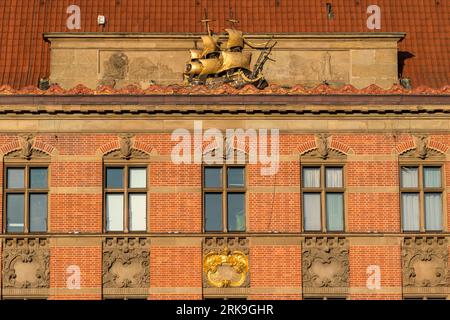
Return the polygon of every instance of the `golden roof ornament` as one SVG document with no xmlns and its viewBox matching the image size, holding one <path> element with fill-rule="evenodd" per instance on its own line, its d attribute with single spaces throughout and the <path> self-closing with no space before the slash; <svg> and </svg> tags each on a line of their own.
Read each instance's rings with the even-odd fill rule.
<svg viewBox="0 0 450 320">
<path fill-rule="evenodd" d="M 207 34 L 201 37 L 203 44 L 203 50 L 190 49 L 190 53 L 191 59 L 186 65 L 184 76 L 185 85 L 205 85 L 209 87 L 215 87 L 227 83 L 236 88 L 240 88 L 250 83 L 259 89 L 264 89 L 268 84 L 262 73 L 265 64 L 268 60 L 275 61 L 270 56 L 272 49 L 277 43 L 270 40 L 263 44 L 256 44 L 252 43 L 246 39 L 241 31 L 234 28 L 234 24 L 238 23 L 238 20 L 231 18 L 227 20 L 232 24 L 230 28 L 225 29 L 226 41 L 221 42 L 219 37 L 213 33 L 210 28 L 206 10 L 205 11 L 205 18 L 200 22 L 205 23 Z M 251 68 L 252 52 L 245 50 L 245 45 L 252 49 L 259 50 L 260 54 L 255 64 Z"/>
</svg>

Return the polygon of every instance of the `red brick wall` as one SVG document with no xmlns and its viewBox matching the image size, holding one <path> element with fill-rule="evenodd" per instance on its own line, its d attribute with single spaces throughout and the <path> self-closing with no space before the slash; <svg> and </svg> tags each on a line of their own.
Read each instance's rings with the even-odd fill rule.
<svg viewBox="0 0 450 320">
<path fill-rule="evenodd" d="M 52 247 L 50 251 L 51 256 L 50 263 L 50 270 L 51 288 L 55 288 L 55 294 L 49 297 L 54 300 L 65 299 L 101 299 L 101 291 L 102 279 L 102 250 L 100 245 L 88 247 L 84 246 L 68 247 Z M 62 289 L 67 289 L 67 278 L 72 274 L 67 272 L 67 268 L 72 265 L 78 266 L 80 270 L 81 283 L 80 284 L 81 289 L 61 290 Z M 85 289 L 97 291 L 99 293 L 87 293 Z"/>
<path fill-rule="evenodd" d="M 164 246 L 152 246 L 150 254 L 150 287 L 157 288 L 165 292 L 155 293 L 150 295 L 150 299 L 202 299 L 201 292 L 197 293 L 202 287 L 202 252 L 201 247 L 190 247 L 182 246 L 178 247 Z M 195 292 L 191 293 L 178 293 L 175 288 L 183 288 Z"/>
<path fill-rule="evenodd" d="M 254 299 L 301 299 L 301 294 L 300 290 L 301 286 L 301 249 L 300 245 L 256 245 L 250 247 L 250 260 L 249 258 L 251 289 L 263 288 L 268 292 L 252 294 L 249 298 Z M 281 290 L 285 289 L 288 293 L 270 293 L 271 287 L 275 290 Z M 299 288 L 298 294 L 292 293 L 292 288 Z"/>
<path fill-rule="evenodd" d="M 349 265 L 350 273 L 349 282 L 351 288 L 357 288 L 359 293 L 354 293 L 350 295 L 350 299 L 401 299 L 402 274 L 401 261 L 401 245 L 351 245 L 349 251 Z M 367 280 L 369 276 L 366 269 L 371 265 L 375 265 L 380 267 L 381 275 L 381 290 L 365 290 L 368 292 L 361 291 L 367 288 Z"/>
<path fill-rule="evenodd" d="M 101 234 L 103 227 L 102 163 L 100 149 L 118 142 L 115 134 L 50 134 L 37 137 L 37 140 L 54 148 L 53 159 L 50 164 L 49 233 L 66 233 L 73 232 Z M 413 141 L 410 135 L 352 134 L 332 134 L 333 146 L 338 146 L 342 152 L 348 153 L 349 161 L 344 162 L 346 169 L 346 220 L 348 232 L 401 232 L 398 186 L 398 164 L 396 160 L 396 147 Z M 201 233 L 203 220 L 202 215 L 201 166 L 197 164 L 174 165 L 170 161 L 170 154 L 175 143 L 168 134 L 143 134 L 135 136 L 135 143 L 159 157 L 149 163 L 149 195 L 148 208 L 149 233 Z M 283 159 L 278 173 L 273 176 L 260 176 L 261 165 L 251 163 L 247 167 L 247 231 L 261 233 L 276 231 L 280 233 L 297 233 L 301 231 L 300 162 L 294 158 L 315 144 L 313 135 L 283 134 L 280 138 L 280 152 Z M 200 247 L 174 246 L 155 246 L 151 246 L 150 265 L 150 282 L 152 288 L 164 288 L 148 296 L 155 299 L 201 298 L 202 278 L 202 253 Z M 251 289 L 273 288 L 275 293 L 252 293 L 249 298 L 301 299 L 301 293 L 292 293 L 293 288 L 301 288 L 301 245 L 253 245 L 250 249 L 250 263 Z M 367 278 L 366 269 L 369 264 L 379 264 L 382 272 L 382 287 L 401 288 L 401 257 L 400 246 L 390 245 L 371 246 L 353 245 L 350 249 L 350 286 L 357 288 L 365 288 Z M 51 247 L 51 288 L 65 288 L 66 269 L 69 264 L 80 265 L 82 273 L 82 288 L 101 288 L 101 247 Z M 352 294 L 351 299 L 396 299 L 402 297 L 395 293 L 366 293 Z M 75 298 L 100 299 L 99 294 L 62 295 L 54 294 L 51 299 Z M 450 147 L 450 134 L 432 136 L 431 141 Z M 0 150 L 15 141 L 16 137 L 9 135 L 0 135 Z M 445 162 L 444 167 L 446 185 L 450 185 L 450 162 Z M 0 227 L 3 222 L 3 197 L 0 197 Z M 450 224 L 450 204 L 448 200 L 444 207 Z M 0 161 L 0 185 L 3 186 L 3 166 Z M 185 288 L 182 294 L 170 288 Z M 368 191 L 358 191 L 359 186 Z"/>
</svg>

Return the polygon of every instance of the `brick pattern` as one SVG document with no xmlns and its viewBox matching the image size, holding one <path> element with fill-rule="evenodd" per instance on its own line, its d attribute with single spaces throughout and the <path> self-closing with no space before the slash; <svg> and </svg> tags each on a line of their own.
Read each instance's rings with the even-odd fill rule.
<svg viewBox="0 0 450 320">
<path fill-rule="evenodd" d="M 298 245 L 255 245 L 250 247 L 250 278 L 252 288 L 272 288 L 280 290 L 284 288 L 301 288 L 301 247 Z M 298 295 L 294 294 L 254 294 L 248 298 L 255 299 L 300 299 L 301 295 L 299 291 Z"/>
<path fill-rule="evenodd" d="M 150 286 L 156 288 L 176 288 L 174 287 L 185 288 L 200 289 L 202 286 L 202 252 L 201 247 L 173 247 L 151 246 L 150 255 Z M 169 289 L 174 293 L 161 294 L 150 294 L 151 299 L 202 299 L 201 294 L 177 294 L 174 289 Z"/>
<path fill-rule="evenodd" d="M 84 233 L 102 233 L 102 171 L 101 150 L 108 152 L 103 146 L 112 145 L 117 141 L 117 135 L 75 134 L 59 134 L 55 135 L 39 135 L 35 138 L 45 144 L 47 150 L 53 150 L 50 171 L 49 232 L 54 233 L 67 233 L 77 231 Z M 410 146 L 412 139 L 409 135 L 396 136 L 376 134 L 351 135 L 332 135 L 334 145 L 348 152 L 350 160 L 346 162 L 346 187 L 351 188 L 346 194 L 346 214 L 347 232 L 400 232 L 399 194 L 382 188 L 398 188 L 398 163 L 392 160 L 392 154 Z M 202 233 L 201 165 L 172 165 L 169 156 L 174 143 L 167 134 L 142 134 L 135 137 L 135 143 L 158 156 L 156 161 L 149 161 L 149 231 L 156 233 L 178 232 L 183 233 Z M 301 232 L 300 163 L 291 159 L 302 150 L 310 150 L 315 144 L 313 135 L 283 134 L 280 138 L 280 156 L 287 158 L 280 165 L 280 169 L 276 176 L 264 177 L 260 175 L 261 166 L 249 164 L 247 168 L 247 210 L 248 232 Z M 151 245 L 150 254 L 150 286 L 156 290 L 148 297 L 152 299 L 201 299 L 202 275 L 202 247 L 187 246 L 175 243 L 170 246 Z M 301 292 L 292 293 L 293 288 L 301 288 L 301 245 L 250 245 L 250 288 L 261 289 L 261 293 L 251 293 L 249 299 L 302 299 Z M 382 272 L 382 286 L 394 291 L 401 286 L 401 253 L 399 245 L 351 245 L 350 250 L 350 286 L 365 289 L 366 267 L 372 264 L 380 265 Z M 72 264 L 80 265 L 82 273 L 82 288 L 101 289 L 101 247 L 85 247 L 81 245 L 72 247 L 52 246 L 51 251 L 51 287 L 64 290 L 67 279 L 67 267 Z M 362 291 L 351 295 L 350 299 L 400 299 L 401 295 L 389 292 L 375 293 Z M 94 293 L 72 294 L 60 294 L 56 290 L 50 299 L 100 299 L 102 295 Z M 450 135 L 441 134 L 429 137 L 440 150 L 446 150 L 450 144 Z M 0 134 L 0 150 L 13 145 L 17 137 Z M 444 164 L 445 184 L 450 186 L 450 165 L 447 160 Z M 278 293 L 264 293 L 265 288 L 276 288 Z M 447 200 L 445 207 L 450 222 L 450 204 Z M 3 186 L 4 174 L 0 174 L 0 185 Z M 365 188 L 371 192 L 357 191 L 358 187 Z M 0 173 L 3 168 L 4 163 L 0 161 Z M 175 288 L 184 288 L 183 294 Z M 389 160 L 379 160 L 384 156 Z M 174 188 L 186 188 L 180 191 Z"/>
<path fill-rule="evenodd" d="M 402 280 L 401 249 L 401 245 L 390 245 L 374 246 L 352 245 L 349 250 L 350 272 L 350 287 L 362 288 L 366 288 L 368 276 L 367 269 L 370 265 L 375 265 L 380 267 L 381 275 L 381 291 L 387 288 L 401 292 Z M 393 294 L 385 293 L 376 293 L 377 290 L 371 290 L 375 293 L 357 294 L 350 295 L 350 299 L 387 299 L 391 300 L 402 299 L 401 294 L 397 293 Z"/>
<path fill-rule="evenodd" d="M 68 266 L 78 266 L 80 269 L 80 285 L 81 289 L 100 289 L 102 282 L 102 250 L 100 245 L 97 247 L 85 247 L 81 246 L 71 247 L 55 247 L 51 248 L 50 270 L 51 288 L 60 289 L 67 289 L 67 283 L 68 277 L 72 276 L 74 272 L 68 272 Z M 70 289 L 71 294 L 61 294 L 57 292 L 48 298 L 55 300 L 67 300 L 71 299 L 86 300 L 96 300 L 101 299 L 101 294 L 77 294 L 77 289 Z"/>
</svg>

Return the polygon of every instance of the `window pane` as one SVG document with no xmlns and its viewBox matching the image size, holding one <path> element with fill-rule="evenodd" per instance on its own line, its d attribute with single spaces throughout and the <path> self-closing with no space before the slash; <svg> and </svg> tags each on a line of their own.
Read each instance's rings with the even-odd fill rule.
<svg viewBox="0 0 450 320">
<path fill-rule="evenodd" d="M 303 187 L 308 188 L 319 188 L 320 186 L 320 168 L 303 168 Z"/>
<path fill-rule="evenodd" d="M 129 171 L 129 188 L 146 188 L 147 171 L 146 168 L 130 168 Z"/>
<path fill-rule="evenodd" d="M 204 168 L 204 187 L 207 188 L 222 188 L 222 168 L 212 167 L 207 167 L 209 168 Z"/>
<path fill-rule="evenodd" d="M 403 230 L 408 231 L 419 231 L 419 223 L 420 219 L 419 212 L 419 193 L 402 193 L 402 216 Z"/>
<path fill-rule="evenodd" d="M 424 187 L 427 188 L 440 188 L 441 186 L 441 168 L 439 167 L 424 167 L 424 172 L 423 170 L 424 176 Z"/>
<path fill-rule="evenodd" d="M 244 168 L 228 168 L 228 174 L 227 178 L 228 182 L 228 186 L 229 188 L 238 187 L 244 187 Z"/>
<path fill-rule="evenodd" d="M 24 169 L 22 168 L 8 168 L 7 171 L 7 188 L 11 189 L 16 188 L 24 188 Z"/>
<path fill-rule="evenodd" d="M 106 194 L 106 231 L 123 231 L 123 194 Z"/>
<path fill-rule="evenodd" d="M 425 230 L 431 230 L 438 231 L 442 230 L 442 204 L 441 193 L 425 193 Z"/>
<path fill-rule="evenodd" d="M 404 188 L 418 188 L 418 168 L 416 167 L 402 167 L 401 170 L 401 186 Z"/>
<path fill-rule="evenodd" d="M 30 194 L 29 198 L 30 198 L 29 210 L 30 218 L 30 232 L 43 232 L 47 231 L 47 211 L 48 209 L 47 194 Z"/>
<path fill-rule="evenodd" d="M 245 193 L 228 193 L 227 196 L 228 197 L 227 201 L 227 205 L 228 231 L 245 231 Z"/>
<path fill-rule="evenodd" d="M 222 193 L 205 193 L 204 205 L 205 223 L 205 231 L 223 231 L 222 214 Z"/>
<path fill-rule="evenodd" d="M 24 194 L 7 194 L 7 232 L 24 232 Z"/>
<path fill-rule="evenodd" d="M 331 188 L 342 188 L 343 186 L 343 169 L 341 168 L 326 168 L 326 187 Z"/>
<path fill-rule="evenodd" d="M 344 215 L 343 194 L 341 193 L 327 193 L 326 196 L 327 221 L 327 231 L 344 231 Z"/>
<path fill-rule="evenodd" d="M 30 188 L 46 189 L 47 187 L 48 180 L 47 175 L 47 168 L 30 168 Z"/>
<path fill-rule="evenodd" d="M 131 231 L 146 231 L 146 200 L 147 194 L 129 194 L 129 223 Z"/>
<path fill-rule="evenodd" d="M 304 224 L 304 231 L 321 231 L 321 193 L 303 193 L 303 202 Z"/>
<path fill-rule="evenodd" d="M 106 171 L 106 187 L 109 188 L 114 188 L 118 189 L 123 188 L 123 168 L 107 168 Z"/>
</svg>

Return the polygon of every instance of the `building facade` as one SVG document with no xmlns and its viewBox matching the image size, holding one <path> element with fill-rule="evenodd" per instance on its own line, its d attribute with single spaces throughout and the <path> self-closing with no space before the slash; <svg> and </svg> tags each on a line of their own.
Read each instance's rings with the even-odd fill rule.
<svg viewBox="0 0 450 320">
<path fill-rule="evenodd" d="M 198 27 L 180 25 L 180 30 L 169 30 L 163 25 L 149 30 L 115 24 L 118 16 L 134 13 L 120 8 L 87 9 L 79 3 L 86 25 L 76 31 L 63 29 L 72 12 L 49 4 L 34 8 L 37 16 L 47 13 L 62 20 L 35 32 L 43 37 L 30 45 L 38 52 L 30 63 L 30 75 L 2 64 L 4 86 L 0 86 L 0 156 L 1 298 L 86 299 L 234 299 L 447 299 L 450 295 L 449 274 L 450 96 L 448 60 L 435 73 L 432 64 L 422 73 L 426 49 L 414 47 L 422 35 L 395 26 L 371 32 L 356 27 L 342 28 L 344 7 L 361 13 L 361 23 L 366 24 L 366 4 L 330 7 L 322 4 L 312 11 L 325 27 L 278 30 L 277 23 L 290 10 L 298 15 L 304 8 L 279 0 L 268 8 L 281 17 L 265 27 L 256 24 L 246 38 L 256 42 L 275 38 L 274 61 L 267 64 L 264 73 L 270 85 L 261 91 L 250 85 L 237 89 L 227 84 L 215 87 L 181 85 L 188 50 L 201 45 Z M 432 1 L 430 15 L 442 16 L 449 6 Z M 419 57 L 405 68 L 402 52 L 410 51 Z M 441 60 L 449 43 L 435 45 L 436 62 Z M 108 23 L 97 31 L 97 14 L 107 13 Z M 189 5 L 201 19 L 201 2 Z M 378 6 L 393 14 L 396 10 L 380 0 Z M 237 136 L 230 140 L 221 140 L 229 129 Z"/>
</svg>

